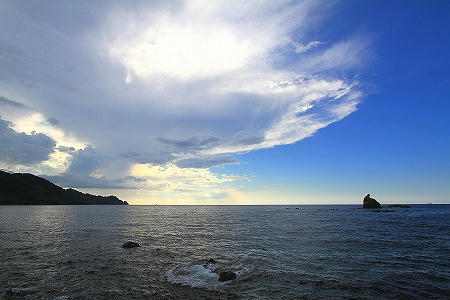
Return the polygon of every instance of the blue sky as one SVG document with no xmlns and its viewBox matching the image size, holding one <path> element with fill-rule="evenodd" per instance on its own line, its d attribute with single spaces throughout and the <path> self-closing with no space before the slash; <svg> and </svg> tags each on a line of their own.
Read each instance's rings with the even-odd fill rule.
<svg viewBox="0 0 450 300">
<path fill-rule="evenodd" d="M 342 202 L 358 202 L 360 194 L 371 193 L 386 202 L 433 202 L 449 203 L 450 181 L 450 78 L 449 71 L 450 4 L 445 1 L 392 1 L 388 3 L 381 1 L 344 1 L 323 26 L 331 38 L 356 33 L 370 38 L 373 55 L 359 75 L 359 80 L 367 85 L 368 93 L 360 105 L 358 111 L 318 132 L 314 136 L 293 144 L 247 154 L 239 158 L 244 164 L 229 167 L 231 171 L 238 169 L 255 175 L 254 188 L 267 191 L 277 189 L 278 194 L 289 189 L 285 196 L 288 203 L 295 203 L 296 196 L 305 193 L 307 198 L 326 203 L 333 203 L 337 197 Z M 320 193 L 320 197 L 313 197 L 316 192 Z"/>
<path fill-rule="evenodd" d="M 46 177 L 60 185 L 99 194 L 114 194 L 135 204 L 272 204 L 359 203 L 367 192 L 383 203 L 448 203 L 450 172 L 449 112 L 450 84 L 448 51 L 450 4 L 446 1 L 315 1 L 242 3 L 189 1 L 167 2 L 125 2 L 115 5 L 101 1 L 94 3 L 5 1 L 1 5 L 3 35 L 0 40 L 0 117 L 3 142 L 0 146 L 0 168 L 17 172 L 29 172 Z"/>
</svg>

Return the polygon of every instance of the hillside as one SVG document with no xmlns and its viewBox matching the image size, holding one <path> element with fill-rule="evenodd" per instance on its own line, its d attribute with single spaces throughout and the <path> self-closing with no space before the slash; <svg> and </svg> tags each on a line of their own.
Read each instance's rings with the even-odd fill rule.
<svg viewBox="0 0 450 300">
<path fill-rule="evenodd" d="M 127 201 L 122 201 L 114 196 L 98 196 L 82 193 L 73 189 L 65 189 L 56 185 L 45 179 L 31 174 L 21 173 L 11 173 L 0 171 L 0 205 L 128 205 Z"/>
</svg>

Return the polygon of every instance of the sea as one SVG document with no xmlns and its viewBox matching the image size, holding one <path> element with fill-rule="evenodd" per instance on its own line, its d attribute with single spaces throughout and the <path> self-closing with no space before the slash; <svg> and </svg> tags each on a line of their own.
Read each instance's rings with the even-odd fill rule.
<svg viewBox="0 0 450 300">
<path fill-rule="evenodd" d="M 362 209 L 360 205 L 316 206 L 295 205 L 283 206 L 30 206 L 0 206 L 0 299 L 297 299 L 450 299 L 450 205 L 434 205 L 414 205 L 410 208 L 387 208 L 383 211 Z M 236 272 L 236 280 L 220 282 L 218 273 L 221 269 Z M 142 247 L 123 250 L 122 244 L 128 240 L 138 242 Z M 206 263 L 213 258 L 217 263 Z"/>
</svg>

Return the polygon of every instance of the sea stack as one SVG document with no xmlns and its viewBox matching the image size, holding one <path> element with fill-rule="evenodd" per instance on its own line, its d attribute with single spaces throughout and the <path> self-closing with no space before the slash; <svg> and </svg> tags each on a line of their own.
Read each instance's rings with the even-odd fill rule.
<svg viewBox="0 0 450 300">
<path fill-rule="evenodd" d="M 371 195 L 369 194 L 368 194 L 364 197 L 363 202 L 363 208 L 381 208 L 381 204 L 377 201 L 369 196 Z"/>
</svg>

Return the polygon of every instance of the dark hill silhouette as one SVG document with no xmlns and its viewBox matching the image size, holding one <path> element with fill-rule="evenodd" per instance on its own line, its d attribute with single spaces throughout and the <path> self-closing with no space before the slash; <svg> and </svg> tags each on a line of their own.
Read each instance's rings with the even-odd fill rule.
<svg viewBox="0 0 450 300">
<path fill-rule="evenodd" d="M 56 185 L 45 179 L 31 174 L 23 173 L 11 173 L 0 171 L 0 205 L 86 205 L 90 204 L 101 205 L 128 205 L 127 201 L 122 201 L 114 196 L 105 197 L 82 193 L 73 189 L 65 189 Z"/>
</svg>

